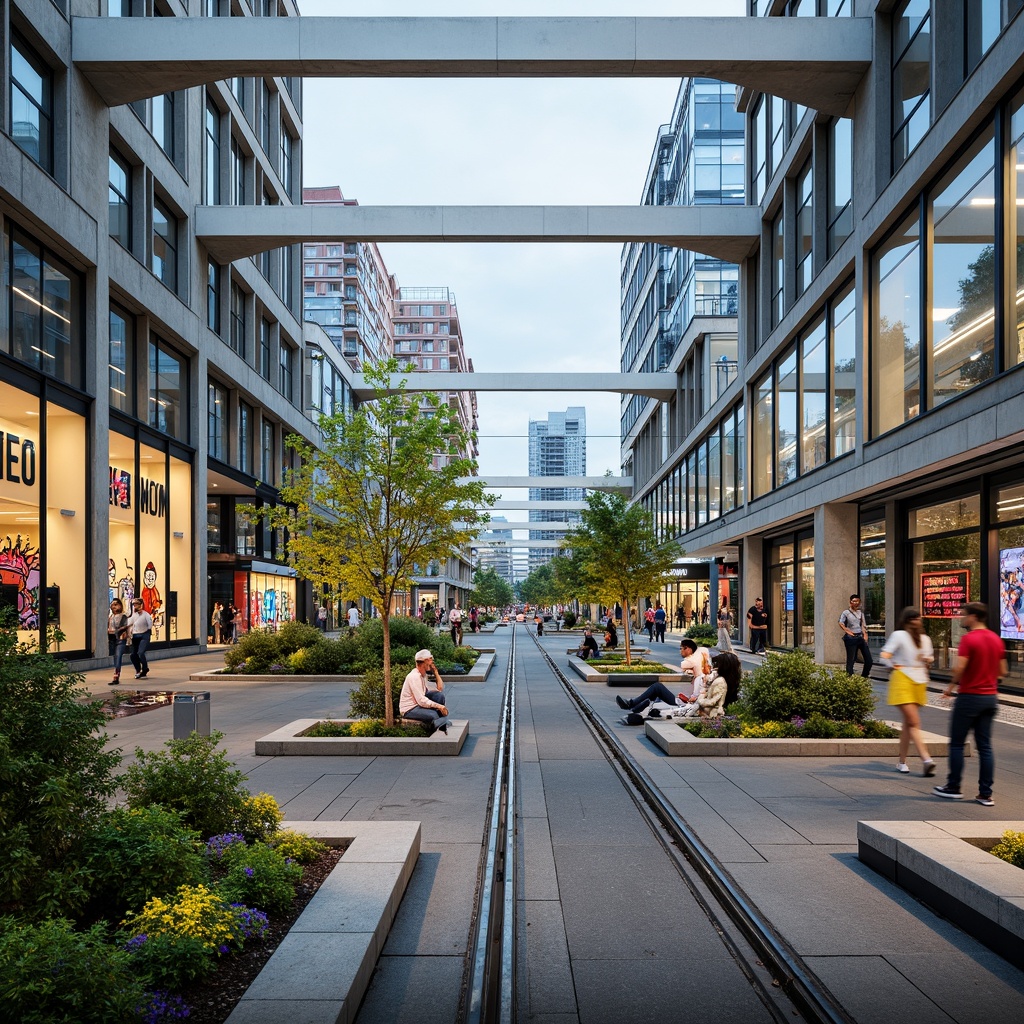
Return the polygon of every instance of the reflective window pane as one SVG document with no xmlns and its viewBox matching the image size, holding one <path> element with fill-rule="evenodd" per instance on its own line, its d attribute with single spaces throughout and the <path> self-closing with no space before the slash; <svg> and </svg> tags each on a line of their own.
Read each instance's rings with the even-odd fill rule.
<svg viewBox="0 0 1024 1024">
<path fill-rule="evenodd" d="M 801 397 L 802 417 L 801 472 L 806 472 L 824 464 L 828 459 L 827 390 L 826 326 L 822 316 L 805 334 L 801 341 Z"/>
<path fill-rule="evenodd" d="M 856 441 L 856 390 L 857 382 L 855 295 L 852 285 L 845 295 L 832 304 L 830 319 L 832 334 L 833 389 L 832 402 L 832 456 L 836 457 L 854 449 Z"/>
<path fill-rule="evenodd" d="M 797 360 L 795 348 L 791 348 L 781 361 L 777 369 L 776 460 L 776 473 L 775 486 L 778 487 L 795 479 L 797 475 Z"/>
</svg>

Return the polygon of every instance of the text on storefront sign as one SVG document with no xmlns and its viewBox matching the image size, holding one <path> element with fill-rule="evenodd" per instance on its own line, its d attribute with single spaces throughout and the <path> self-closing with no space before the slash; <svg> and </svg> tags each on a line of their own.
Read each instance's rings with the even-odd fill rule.
<svg viewBox="0 0 1024 1024">
<path fill-rule="evenodd" d="M 13 483 L 19 483 L 30 487 L 36 484 L 36 449 L 34 441 L 15 434 L 0 431 L 0 479 Z"/>
</svg>

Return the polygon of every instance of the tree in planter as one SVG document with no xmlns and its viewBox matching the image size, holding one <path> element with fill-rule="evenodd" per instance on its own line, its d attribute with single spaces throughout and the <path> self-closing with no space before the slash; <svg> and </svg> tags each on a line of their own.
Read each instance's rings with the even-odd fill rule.
<svg viewBox="0 0 1024 1024">
<path fill-rule="evenodd" d="M 587 498 L 588 508 L 581 513 L 582 523 L 568 532 L 564 545 L 571 552 L 570 560 L 577 575 L 582 597 L 609 605 L 621 603 L 624 623 L 629 621 L 630 599 L 639 600 L 640 595 L 656 593 L 671 580 L 671 568 L 684 551 L 673 541 L 659 543 L 654 528 L 651 514 L 640 505 L 632 504 L 619 492 L 591 492 Z M 625 628 L 625 662 L 631 664 L 630 630 Z"/>
<path fill-rule="evenodd" d="M 374 390 L 374 399 L 358 408 L 349 419 L 343 413 L 320 418 L 321 443 L 315 446 L 296 434 L 288 437 L 288 444 L 300 457 L 301 467 L 281 490 L 281 505 L 248 510 L 287 530 L 287 556 L 299 574 L 318 587 L 333 587 L 350 599 L 371 599 L 381 619 L 384 633 L 384 693 L 391 687 L 390 619 L 397 596 L 410 590 L 417 575 L 431 562 L 443 562 L 470 543 L 488 517 L 479 510 L 495 500 L 484 492 L 485 482 L 476 478 L 476 460 L 465 456 L 469 440 L 453 409 L 433 393 L 410 394 L 403 379 L 394 389 L 390 377 L 400 369 L 395 359 L 363 371 Z M 393 725 L 392 703 L 384 701 L 385 724 Z"/>
</svg>

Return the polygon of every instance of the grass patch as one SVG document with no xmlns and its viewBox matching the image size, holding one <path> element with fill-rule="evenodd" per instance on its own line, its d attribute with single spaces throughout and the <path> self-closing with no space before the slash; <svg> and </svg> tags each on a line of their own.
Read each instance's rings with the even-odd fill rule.
<svg viewBox="0 0 1024 1024">
<path fill-rule="evenodd" d="M 363 737 L 382 738 L 424 738 L 430 734 L 421 726 L 412 726 L 396 725 L 388 728 L 381 719 L 367 719 L 356 722 L 321 721 L 302 734 L 307 737 L 326 738 L 348 737 L 353 738 Z"/>
<path fill-rule="evenodd" d="M 593 669 L 604 674 L 614 673 L 619 674 L 664 674 L 676 672 L 676 669 L 670 668 L 661 663 L 648 661 L 635 661 L 628 666 L 623 662 L 610 662 L 603 658 L 601 662 L 587 662 Z"/>
<path fill-rule="evenodd" d="M 788 721 L 751 722 L 735 715 L 731 715 L 712 720 L 687 722 L 681 727 L 698 738 L 760 738 L 841 739 L 868 739 L 899 738 L 899 731 L 878 720 L 870 719 L 860 723 L 837 721 L 814 715 L 806 719 L 795 717 Z M 1022 841 L 1022 853 L 1024 853 L 1024 841 Z"/>
</svg>

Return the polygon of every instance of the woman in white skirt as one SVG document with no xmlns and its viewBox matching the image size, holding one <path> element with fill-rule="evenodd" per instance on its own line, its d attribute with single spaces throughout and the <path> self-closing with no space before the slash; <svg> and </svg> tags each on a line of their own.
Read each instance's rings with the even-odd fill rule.
<svg viewBox="0 0 1024 1024">
<path fill-rule="evenodd" d="M 923 776 L 928 777 L 935 773 L 935 763 L 931 758 L 922 737 L 918 707 L 927 704 L 927 684 L 929 680 L 929 668 L 934 659 L 933 647 L 930 638 L 924 632 L 920 612 L 910 606 L 901 612 L 896 629 L 888 639 L 881 653 L 881 658 L 890 662 L 892 669 L 889 682 L 888 703 L 899 708 L 903 719 L 903 726 L 900 733 L 898 772 L 909 773 L 906 758 L 911 738 L 923 763 Z"/>
</svg>

